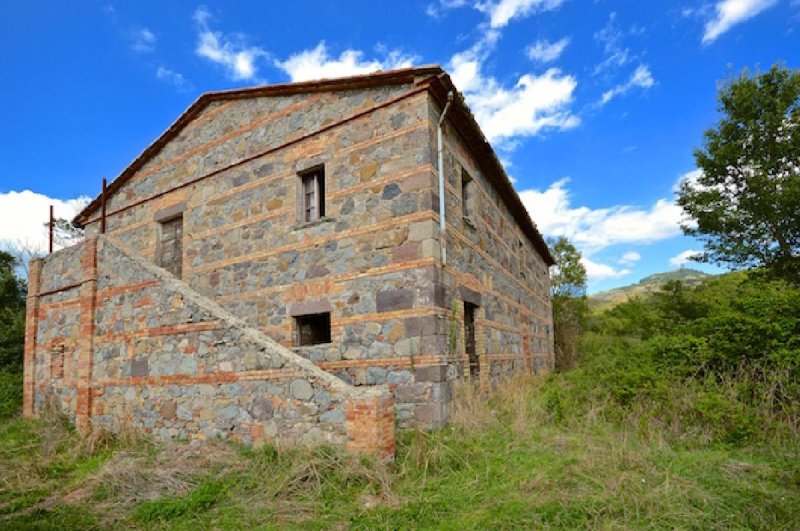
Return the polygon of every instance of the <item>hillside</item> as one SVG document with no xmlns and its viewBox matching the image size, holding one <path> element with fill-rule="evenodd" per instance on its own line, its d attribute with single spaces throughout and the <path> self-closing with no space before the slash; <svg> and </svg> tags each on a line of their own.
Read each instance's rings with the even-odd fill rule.
<svg viewBox="0 0 800 531">
<path fill-rule="evenodd" d="M 637 296 L 641 296 L 653 293 L 659 290 L 661 286 L 671 281 L 680 281 L 689 287 L 697 286 L 712 275 L 696 270 L 688 268 L 681 268 L 674 271 L 653 274 L 644 278 L 637 283 L 597 293 L 589 296 L 589 306 L 594 311 L 602 311 L 608 309 Z"/>
</svg>

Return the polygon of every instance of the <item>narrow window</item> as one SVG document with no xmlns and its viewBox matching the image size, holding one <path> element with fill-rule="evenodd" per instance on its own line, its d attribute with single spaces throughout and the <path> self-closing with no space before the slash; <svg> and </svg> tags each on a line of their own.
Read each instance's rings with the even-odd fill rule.
<svg viewBox="0 0 800 531">
<path fill-rule="evenodd" d="M 302 204 L 303 208 L 302 215 L 302 219 L 305 223 L 317 220 L 325 216 L 325 187 L 324 168 L 318 168 L 300 176 L 302 180 Z"/>
<path fill-rule="evenodd" d="M 181 278 L 182 272 L 182 249 L 183 227 L 183 219 L 181 215 L 176 217 L 160 222 L 160 237 L 158 251 L 158 265 L 174 275 L 178 278 Z"/>
<path fill-rule="evenodd" d="M 465 218 L 471 218 L 473 207 L 472 203 L 474 199 L 473 197 L 473 178 L 462 168 L 461 181 L 462 205 L 462 216 Z"/>
<path fill-rule="evenodd" d="M 65 345 L 60 345 L 55 347 L 54 347 L 51 353 L 51 377 L 55 379 L 64 378 L 64 359 Z"/>
<path fill-rule="evenodd" d="M 466 354 L 468 359 L 469 373 L 471 377 L 475 377 L 479 375 L 480 371 L 480 362 L 477 351 L 475 327 L 475 314 L 478 306 L 465 301 L 464 306 L 465 345 Z"/>
<path fill-rule="evenodd" d="M 297 334 L 297 346 L 305 346 L 329 343 L 331 342 L 331 327 L 330 312 L 324 313 L 296 316 Z"/>
</svg>

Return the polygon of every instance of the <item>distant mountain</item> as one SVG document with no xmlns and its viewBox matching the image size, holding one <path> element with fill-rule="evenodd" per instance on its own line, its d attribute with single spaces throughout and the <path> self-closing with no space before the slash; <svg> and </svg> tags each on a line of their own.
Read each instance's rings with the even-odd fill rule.
<svg viewBox="0 0 800 531">
<path fill-rule="evenodd" d="M 636 296 L 640 296 L 657 292 L 665 284 L 670 281 L 680 281 L 689 286 L 695 286 L 712 276 L 704 272 L 688 268 L 681 268 L 674 271 L 653 274 L 644 278 L 637 283 L 589 295 L 589 305 L 592 310 L 597 311 L 608 309 Z"/>
</svg>

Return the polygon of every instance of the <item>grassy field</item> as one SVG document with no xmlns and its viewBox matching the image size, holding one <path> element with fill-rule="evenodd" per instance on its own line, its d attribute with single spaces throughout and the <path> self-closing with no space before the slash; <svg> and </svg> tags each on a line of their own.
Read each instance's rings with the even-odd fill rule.
<svg viewBox="0 0 800 531">
<path fill-rule="evenodd" d="M 157 528 L 384 528 L 667 528 L 724 529 L 735 528 L 796 529 L 800 512 L 800 465 L 797 446 L 789 442 L 731 446 L 702 440 L 633 411 L 621 418 L 605 401 L 596 400 L 580 411 L 564 412 L 555 399 L 573 384 L 562 374 L 546 379 L 518 378 L 485 392 L 466 386 L 459 388 L 453 425 L 439 432 L 402 432 L 396 462 L 387 465 L 352 457 L 330 448 L 279 450 L 269 446 L 256 450 L 218 441 L 195 448 L 188 444 L 158 445 L 130 434 L 114 440 L 99 434 L 82 440 L 57 418 L 29 421 L 13 418 L 0 423 L 0 529 Z"/>
</svg>

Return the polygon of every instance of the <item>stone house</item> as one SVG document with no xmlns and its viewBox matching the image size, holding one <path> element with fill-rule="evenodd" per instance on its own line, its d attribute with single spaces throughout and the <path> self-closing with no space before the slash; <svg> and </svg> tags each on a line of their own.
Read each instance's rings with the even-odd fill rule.
<svg viewBox="0 0 800 531">
<path fill-rule="evenodd" d="M 86 229 L 87 240 L 31 264 L 25 351 L 25 414 L 34 414 L 49 402 L 83 426 L 100 425 L 116 429 L 126 421 L 164 438 L 233 437 L 250 443 L 263 440 L 326 441 L 366 450 L 392 451 L 394 425 L 438 427 L 446 422 L 452 382 L 459 378 L 487 379 L 517 371 L 540 372 L 553 367 L 553 343 L 548 268 L 554 261 L 492 149 L 448 75 L 436 65 L 337 79 L 263 86 L 203 94 L 74 220 Z"/>
</svg>

